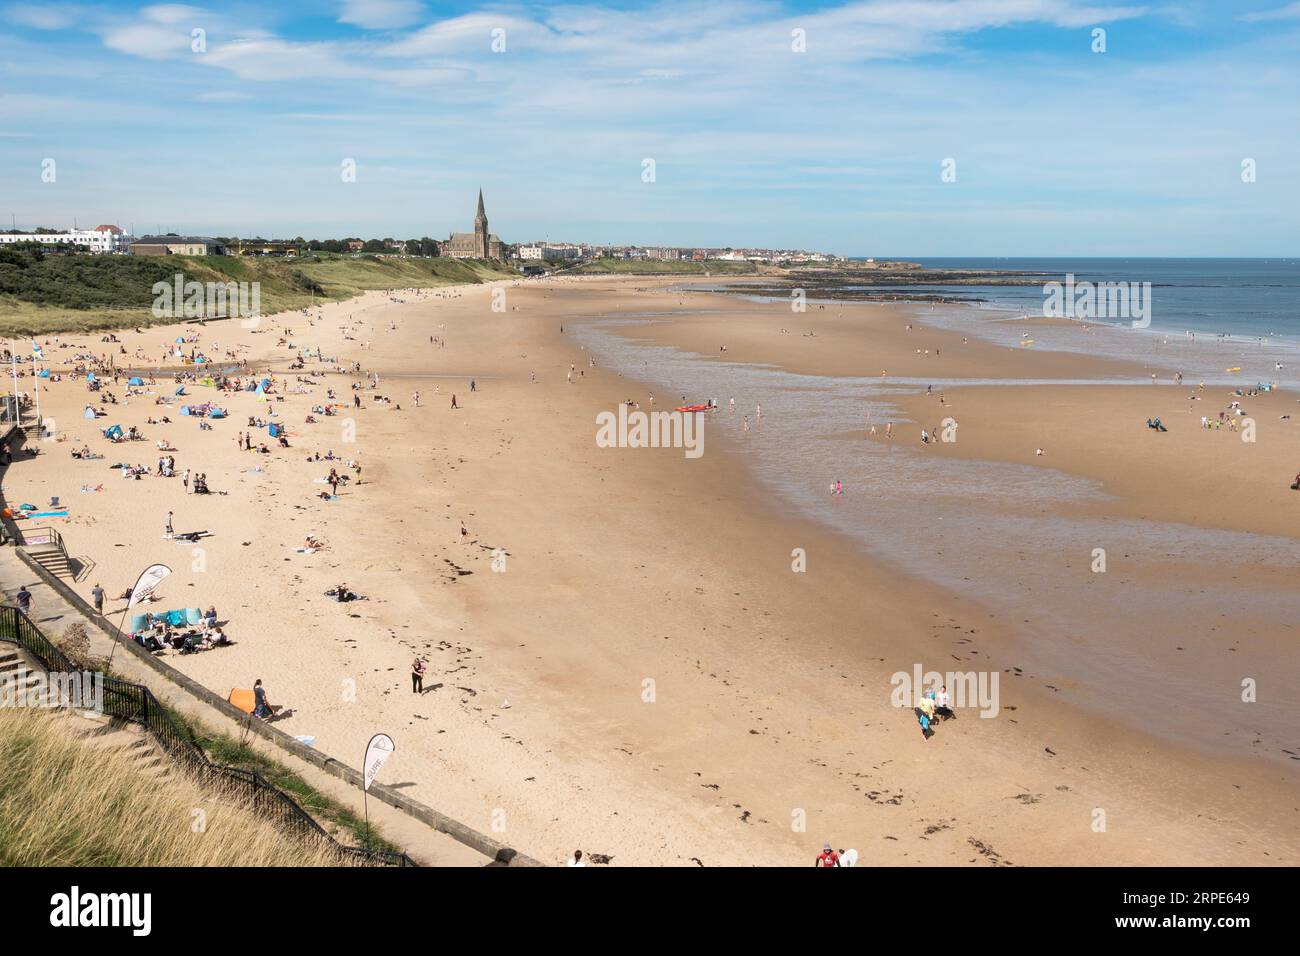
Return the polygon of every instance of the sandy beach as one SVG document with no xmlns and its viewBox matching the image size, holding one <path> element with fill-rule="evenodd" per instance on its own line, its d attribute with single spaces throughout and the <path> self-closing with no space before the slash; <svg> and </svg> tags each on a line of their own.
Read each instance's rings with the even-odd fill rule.
<svg viewBox="0 0 1300 956">
<path fill-rule="evenodd" d="M 1186 682 L 1230 674 L 1212 693 L 1231 698 L 1240 675 L 1260 677 L 1260 701 L 1240 725 L 1190 711 L 1197 701 L 1102 682 L 1076 662 L 1115 654 L 1103 636 L 1024 624 L 976 580 L 960 590 L 868 551 L 849 527 L 811 519 L 758 476 L 748 431 L 779 423 L 779 406 L 708 413 L 706 454 L 692 461 L 678 449 L 598 448 L 595 417 L 627 400 L 669 409 L 682 397 L 655 351 L 819 379 L 1143 379 L 1156 371 L 1160 385 L 973 385 L 896 394 L 893 439 L 878 415 L 833 436 L 850 454 L 887 441 L 893 457 L 930 455 L 933 469 L 980 462 L 1055 472 L 1104 487 L 1094 499 L 1033 504 L 1041 513 L 1300 539 L 1290 478 L 1297 470 L 1289 391 L 1242 399 L 1260 424 L 1253 446 L 1198 422 L 1230 401 L 1224 386 L 1170 385 L 1170 367 L 999 345 L 926 325 L 925 306 L 838 303 L 793 316 L 789 306 L 682 288 L 682 280 L 591 277 L 383 293 L 263 320 L 257 329 L 224 322 L 119 332 L 117 404 L 88 392 L 73 356 L 118 349 L 94 336 L 41 338 L 46 366 L 62 380 L 42 383 L 41 408 L 55 435 L 4 471 L 3 500 L 46 507 L 56 495 L 71 514 L 52 519 L 86 569 L 73 586 L 119 595 L 150 562 L 172 566 L 157 608 L 215 606 L 234 645 L 166 660 L 219 693 L 263 679 L 273 702 L 294 711 L 280 726 L 355 766 L 371 733 L 386 731 L 398 745 L 382 780 L 542 861 L 560 864 L 578 847 L 618 865 L 810 865 L 824 842 L 857 849 L 867 864 L 1294 865 L 1300 858 L 1297 709 L 1282 699 L 1294 673 L 1292 620 L 1270 596 L 1223 627 L 1230 640 L 1181 640 L 1176 620 L 1136 615 L 1160 639 L 1131 651 Z M 1105 582 L 1087 572 L 1088 550 L 1069 556 L 1089 583 L 1038 599 L 1081 611 L 1127 581 L 1269 595 L 1288 588 L 1294 566 L 1225 564 L 1222 552 L 1130 566 L 1115 552 Z M 891 703 L 891 675 L 917 667 L 976 669 L 1001 676 L 997 717 L 962 710 L 926 741 L 910 708 Z M 267 399 L 190 384 L 179 398 L 170 370 L 128 398 L 126 367 L 156 368 L 178 335 L 244 379 L 231 354 L 275 380 Z M 213 495 L 187 495 L 179 477 L 124 480 L 113 463 L 157 465 L 159 438 L 174 445 L 177 471 L 206 472 Z M 615 368 L 586 332 L 614 315 L 633 320 L 608 329 L 645 361 Z M 286 425 L 290 448 L 251 428 L 267 454 L 236 447 L 250 416 Z M 207 430 L 177 411 L 181 403 L 215 401 L 230 413 Z M 921 446 L 919 428 L 949 415 L 959 421 L 958 442 Z M 1183 724 L 1181 737 L 1114 704 L 1120 694 Z M 1011 565 L 1014 546 L 990 535 L 973 559 Z M 423 695 L 412 694 L 408 668 L 417 653 L 430 661 Z M 100 432 L 111 424 L 140 428 L 143 441 L 110 444 Z M 334 501 L 320 498 L 332 466 L 350 477 Z M 163 535 L 169 510 L 176 530 L 211 533 L 184 545 Z M 324 594 L 342 581 L 365 599 L 341 604 Z M 307 422 L 332 388 L 340 409 Z M 1158 415 L 1170 429 L 1157 435 L 1142 422 Z M 104 459 L 71 458 L 84 444 Z M 309 534 L 327 547 L 299 552 Z M 83 419 L 88 402 L 108 415 Z"/>
</svg>

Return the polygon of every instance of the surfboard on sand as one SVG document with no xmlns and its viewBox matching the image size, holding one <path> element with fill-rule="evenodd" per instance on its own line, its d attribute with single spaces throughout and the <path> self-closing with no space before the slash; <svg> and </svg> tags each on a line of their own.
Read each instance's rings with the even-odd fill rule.
<svg viewBox="0 0 1300 956">
<path fill-rule="evenodd" d="M 841 855 L 840 862 L 841 867 L 855 867 L 859 856 L 857 849 L 848 849 Z"/>
</svg>

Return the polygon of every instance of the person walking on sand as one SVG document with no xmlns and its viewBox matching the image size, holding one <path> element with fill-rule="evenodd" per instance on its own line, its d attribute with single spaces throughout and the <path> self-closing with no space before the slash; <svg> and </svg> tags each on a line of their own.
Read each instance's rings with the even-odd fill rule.
<svg viewBox="0 0 1300 956">
<path fill-rule="evenodd" d="M 173 537 L 174 532 L 173 525 L 173 512 L 169 511 L 167 514 L 165 525 L 165 536 L 169 538 Z"/>
<path fill-rule="evenodd" d="M 91 592 L 96 613 L 102 616 L 105 593 L 101 586 L 97 581 Z"/>
<path fill-rule="evenodd" d="M 834 851 L 829 843 L 825 843 L 823 847 L 822 851 L 817 857 L 815 863 L 816 867 L 823 868 L 840 867 L 840 855 Z"/>
<path fill-rule="evenodd" d="M 189 490 L 189 481 L 191 472 L 189 468 L 186 468 L 182 476 L 183 489 L 187 494 Z"/>
<path fill-rule="evenodd" d="M 455 410 L 459 408 L 457 401 L 456 395 L 453 393 L 451 397 L 451 409 Z"/>
<path fill-rule="evenodd" d="M 469 532 L 462 518 L 460 525 L 461 543 L 468 543 L 469 537 Z"/>
<path fill-rule="evenodd" d="M 413 660 L 411 677 L 412 681 L 412 689 L 413 693 L 422 694 L 422 682 L 426 669 L 425 662 L 418 656 Z"/>
</svg>

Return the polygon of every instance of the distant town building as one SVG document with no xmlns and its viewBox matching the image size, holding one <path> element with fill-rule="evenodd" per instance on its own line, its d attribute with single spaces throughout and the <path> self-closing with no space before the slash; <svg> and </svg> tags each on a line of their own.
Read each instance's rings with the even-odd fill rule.
<svg viewBox="0 0 1300 956">
<path fill-rule="evenodd" d="M 121 228 L 115 225 L 101 225 L 92 230 L 73 230 L 61 233 L 49 232 L 27 233 L 0 233 L 0 244 L 29 243 L 33 242 L 52 245 L 76 245 L 97 253 L 114 253 L 125 252 L 130 238 Z"/>
<path fill-rule="evenodd" d="M 481 189 L 480 189 L 473 233 L 452 233 L 446 242 L 440 244 L 440 255 L 444 257 L 459 258 L 503 259 L 503 245 L 498 236 L 490 233 Z"/>
<path fill-rule="evenodd" d="M 291 241 L 261 240 L 239 240 L 230 247 L 229 251 L 240 256 L 273 257 L 296 257 L 300 251 L 298 243 Z"/>
<path fill-rule="evenodd" d="M 216 255 L 226 255 L 229 251 L 224 244 L 215 239 L 205 237 L 175 236 L 168 235 L 144 237 L 131 243 L 129 247 L 131 255 L 145 256 L 184 255 L 193 256 Z"/>
<path fill-rule="evenodd" d="M 351 251 L 361 251 L 364 247 L 365 244 L 363 240 L 357 239 L 352 239 L 347 241 L 347 248 Z"/>
</svg>

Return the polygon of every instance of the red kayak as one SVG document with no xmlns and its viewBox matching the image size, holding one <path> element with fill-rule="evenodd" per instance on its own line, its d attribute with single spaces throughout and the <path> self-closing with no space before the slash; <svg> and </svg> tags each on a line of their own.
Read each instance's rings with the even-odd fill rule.
<svg viewBox="0 0 1300 956">
<path fill-rule="evenodd" d="M 694 405 L 677 407 L 675 410 L 683 412 L 697 412 L 708 411 L 712 409 L 712 406 L 707 404 L 698 404 Z"/>
</svg>

